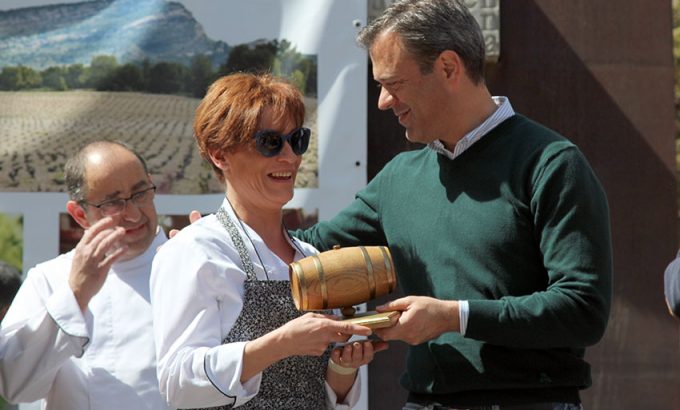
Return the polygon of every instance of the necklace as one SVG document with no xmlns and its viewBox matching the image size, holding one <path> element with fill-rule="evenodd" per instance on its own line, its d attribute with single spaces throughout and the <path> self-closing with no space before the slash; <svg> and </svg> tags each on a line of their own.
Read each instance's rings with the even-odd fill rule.
<svg viewBox="0 0 680 410">
<path fill-rule="evenodd" d="M 307 256 L 297 243 L 296 239 L 290 236 L 289 231 L 282 218 L 282 227 L 284 234 L 303 257 L 307 257 Z"/>
<path fill-rule="evenodd" d="M 247 230 L 245 225 L 228 198 L 226 198 L 236 217 L 238 221 L 241 228 L 250 242 L 254 250 L 263 270 L 265 274 L 266 280 L 270 280 L 266 267 L 260 255 L 256 245 L 249 234 Z M 285 225 L 282 219 L 281 224 L 281 228 L 284 234 L 290 243 L 292 243 L 294 247 L 303 257 L 307 256 L 298 245 L 294 239 L 289 235 L 288 231 L 285 226 Z M 267 250 L 271 251 L 267 247 Z"/>
</svg>

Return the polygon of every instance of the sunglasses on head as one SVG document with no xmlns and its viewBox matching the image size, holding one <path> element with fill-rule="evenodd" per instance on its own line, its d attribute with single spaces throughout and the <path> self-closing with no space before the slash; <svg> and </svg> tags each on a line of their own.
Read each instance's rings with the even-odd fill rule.
<svg viewBox="0 0 680 410">
<path fill-rule="evenodd" d="M 268 129 L 257 131 L 254 136 L 257 150 L 265 157 L 272 157 L 278 155 L 281 151 L 286 141 L 290 144 L 293 152 L 297 155 L 302 155 L 307 149 L 309 144 L 311 133 L 309 128 L 300 127 L 295 129 L 286 136 L 273 130 Z"/>
</svg>

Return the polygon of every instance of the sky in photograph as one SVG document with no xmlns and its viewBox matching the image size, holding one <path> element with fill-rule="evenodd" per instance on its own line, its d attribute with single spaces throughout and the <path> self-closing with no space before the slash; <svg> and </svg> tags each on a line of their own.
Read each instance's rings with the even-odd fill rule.
<svg viewBox="0 0 680 410">
<path fill-rule="evenodd" d="M 260 39 L 284 38 L 292 42 L 300 52 L 305 52 L 315 49 L 318 39 L 309 33 L 319 33 L 325 21 L 324 10 L 327 10 L 327 3 L 317 0 L 176 0 L 185 6 L 201 24 L 209 37 L 214 40 L 221 40 L 231 45 L 245 43 Z M 84 0 L 0 0 L 0 10 L 55 4 L 82 2 Z M 301 25 L 306 30 L 300 30 Z"/>
<path fill-rule="evenodd" d="M 309 52 L 318 49 L 318 35 L 324 31 L 324 25 L 330 9 L 327 2 L 316 0 L 280 0 L 276 1 L 268 0 L 179 0 L 194 16 L 202 25 L 206 33 L 211 39 L 224 41 L 229 44 L 236 44 L 245 43 L 260 39 L 284 38 L 292 42 L 300 52 Z"/>
<path fill-rule="evenodd" d="M 53 0 L 0 0 L 0 10 L 4 10 L 36 6 L 40 6 L 48 4 L 73 3 L 84 1 L 82 0 L 61 0 L 57 1 Z"/>
</svg>

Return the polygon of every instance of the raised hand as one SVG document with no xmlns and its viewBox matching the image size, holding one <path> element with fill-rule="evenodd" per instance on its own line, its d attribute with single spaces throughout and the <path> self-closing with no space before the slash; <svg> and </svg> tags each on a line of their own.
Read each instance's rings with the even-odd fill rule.
<svg viewBox="0 0 680 410">
<path fill-rule="evenodd" d="M 409 296 L 392 301 L 376 308 L 378 312 L 391 311 L 402 311 L 398 321 L 392 328 L 375 329 L 375 334 L 383 340 L 401 340 L 411 345 L 416 345 L 435 338 L 443 333 L 451 331 L 460 331 L 459 310 L 458 301 L 443 300 L 422 296 Z"/>
<path fill-rule="evenodd" d="M 112 217 L 105 217 L 88 228 L 75 248 L 74 255 L 68 282 L 82 311 L 85 311 L 90 300 L 102 287 L 111 265 L 127 251 L 127 246 L 121 242 L 125 234 L 125 229 L 121 227 L 116 227 Z"/>
</svg>

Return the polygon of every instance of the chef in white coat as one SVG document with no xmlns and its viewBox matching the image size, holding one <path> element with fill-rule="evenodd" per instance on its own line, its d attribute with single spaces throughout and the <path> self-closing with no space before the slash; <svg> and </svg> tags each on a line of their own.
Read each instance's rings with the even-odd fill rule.
<svg viewBox="0 0 680 410">
<path fill-rule="evenodd" d="M 166 236 L 158 227 L 154 202 L 155 189 L 142 158 L 125 146 L 116 142 L 98 141 L 85 146 L 66 164 L 66 181 L 70 199 L 65 206 L 70 214 L 86 231 L 75 249 L 34 267 L 29 272 L 2 323 L 3 336 L 9 344 L 2 359 L 2 393 L 9 402 L 30 402 L 41 400 L 44 409 L 168 409 L 158 389 L 149 290 L 151 263 L 157 247 L 166 242 Z"/>
</svg>

